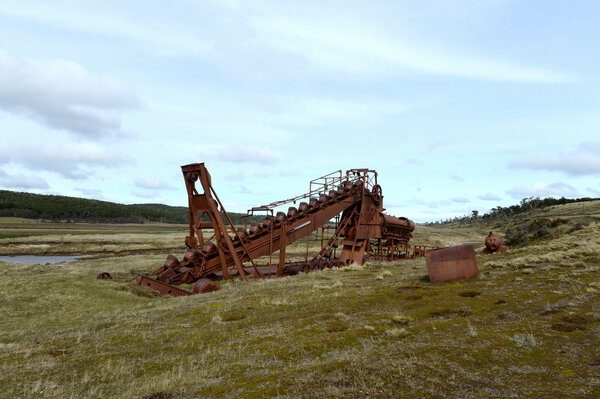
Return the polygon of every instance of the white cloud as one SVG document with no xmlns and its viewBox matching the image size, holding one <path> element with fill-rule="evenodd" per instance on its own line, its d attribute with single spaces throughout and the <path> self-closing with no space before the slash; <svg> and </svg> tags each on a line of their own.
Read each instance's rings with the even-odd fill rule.
<svg viewBox="0 0 600 399">
<path fill-rule="evenodd" d="M 0 50 L 0 107 L 6 111 L 32 119 L 51 128 L 65 130 L 90 138 L 120 130 L 122 111 L 140 106 L 140 101 L 134 92 L 108 77 L 95 76 L 78 64 L 71 61 L 59 59 L 35 59 L 10 55 Z"/>
<path fill-rule="evenodd" d="M 277 97 L 269 101 L 264 101 L 256 104 L 256 108 L 265 114 L 269 123 L 280 123 L 286 125 L 309 127 L 316 126 L 330 126 L 334 123 L 355 124 L 361 121 L 374 121 L 395 115 L 430 106 L 431 102 L 401 102 L 394 100 L 380 100 L 365 98 L 353 100 L 332 97 L 300 96 Z"/>
<path fill-rule="evenodd" d="M 247 187 L 243 185 L 240 185 L 238 190 L 237 193 L 242 194 L 252 194 L 252 191 Z"/>
<path fill-rule="evenodd" d="M 427 42 L 427 31 L 411 28 L 406 32 L 398 30 L 385 31 L 380 25 L 385 26 L 390 13 L 412 14 L 423 20 L 432 17 L 427 10 L 444 8 L 438 3 L 414 7 L 410 3 L 392 7 L 388 4 L 370 5 L 369 9 L 377 9 L 379 14 L 370 15 L 369 11 L 359 12 L 365 6 L 360 2 L 307 3 L 300 7 L 289 6 L 280 2 L 251 2 L 235 5 L 190 1 L 197 4 L 196 16 L 204 23 L 184 24 L 190 11 L 182 7 L 171 7 L 183 10 L 184 15 L 171 14 L 171 9 L 159 9 L 160 19 L 141 12 L 132 13 L 122 6 L 118 11 L 101 4 L 78 7 L 77 3 L 63 2 L 57 5 L 33 4 L 6 0 L 0 10 L 0 15 L 27 20 L 55 28 L 140 43 L 148 51 L 164 55 L 181 55 L 201 58 L 222 68 L 271 78 L 274 73 L 305 73 L 312 65 L 317 71 L 376 76 L 382 73 L 396 74 L 414 71 L 421 73 L 497 81 L 540 83 L 560 83 L 577 81 L 577 77 L 570 74 L 502 59 L 470 54 L 466 51 L 449 51 L 450 46 L 442 42 L 434 46 Z M 446 9 L 454 11 L 455 15 L 483 14 L 497 8 L 498 4 L 482 6 L 477 2 L 468 1 L 458 6 L 454 0 Z M 380 21 L 379 25 L 368 22 L 374 18 Z M 338 18 L 330 18 L 333 12 L 340 14 Z M 446 17 L 440 21 L 448 22 Z"/>
<path fill-rule="evenodd" d="M 488 201 L 496 201 L 501 200 L 501 198 L 494 194 L 490 193 L 484 193 L 486 194 L 479 195 L 477 198 L 481 200 Z"/>
<path fill-rule="evenodd" d="M 556 154 L 546 154 L 536 155 L 515 160 L 509 163 L 509 166 L 515 168 L 522 168 L 534 170 L 539 170 L 560 171 L 572 176 L 580 176 L 600 173 L 600 143 L 596 142 L 583 143 L 578 146 Z"/>
<path fill-rule="evenodd" d="M 107 200 L 107 199 L 103 194 L 102 190 L 98 189 L 91 189 L 79 188 L 81 189 L 76 189 L 86 198 L 100 200 Z"/>
<path fill-rule="evenodd" d="M 425 146 L 425 152 L 434 151 L 434 150 L 443 149 L 450 147 L 454 144 L 457 144 L 451 141 L 439 138 L 434 141 L 428 142 Z"/>
<path fill-rule="evenodd" d="M 212 45 L 210 41 L 202 40 L 195 35 L 182 29 L 180 24 L 165 24 L 162 18 L 153 18 L 144 24 L 140 20 L 142 13 L 138 12 L 128 17 L 124 7 L 120 7 L 119 12 L 113 12 L 87 4 L 79 9 L 78 4 L 70 1 L 62 4 L 54 4 L 50 5 L 26 3 L 19 1 L 12 2 L 5 0 L 0 10 L 0 15 L 29 20 L 55 27 L 62 30 L 69 30 L 101 35 L 120 40 L 126 40 L 141 43 L 148 51 L 162 55 L 176 55 L 180 54 L 203 55 L 207 54 Z"/>
<path fill-rule="evenodd" d="M 49 189 L 49 186 L 45 179 L 37 175 L 33 174 L 29 175 L 17 174 L 7 174 L 4 170 L 0 169 L 0 187 L 8 188 L 27 189 Z"/>
<path fill-rule="evenodd" d="M 600 197 L 600 190 L 599 190 L 592 188 L 587 188 L 587 192 L 588 192 L 597 197 Z"/>
<path fill-rule="evenodd" d="M 412 158 L 409 158 L 405 160 L 405 163 L 413 165 L 421 165 L 425 164 L 421 160 Z"/>
<path fill-rule="evenodd" d="M 172 186 L 158 178 L 150 177 L 140 177 L 135 180 L 135 185 L 141 188 L 154 190 L 161 189 L 168 189 L 172 188 Z"/>
<path fill-rule="evenodd" d="M 467 203 L 471 201 L 468 198 L 464 197 L 454 197 L 456 198 L 451 198 L 451 201 L 457 203 Z"/>
<path fill-rule="evenodd" d="M 142 190 L 135 190 L 131 191 L 131 194 L 139 198 L 150 199 L 159 197 L 159 193 L 158 193 L 154 191 Z"/>
<path fill-rule="evenodd" d="M 26 144 L 22 143 L 10 143 L 0 149 L 0 165 L 10 163 L 20 165 L 34 172 L 47 171 L 53 172 L 70 179 L 85 179 L 94 174 L 94 169 L 98 167 L 109 168 L 115 168 L 130 162 L 129 158 L 122 154 L 110 151 L 96 143 L 82 142 L 49 143 L 38 146 L 34 150 L 30 144 Z"/>
<path fill-rule="evenodd" d="M 244 163 L 267 164 L 271 164 L 277 162 L 279 158 L 276 152 L 274 152 L 271 148 L 264 146 L 258 146 L 246 145 L 239 142 L 218 147 L 213 150 L 207 150 L 203 151 L 205 157 L 214 157 L 220 160 L 233 163 Z"/>
<path fill-rule="evenodd" d="M 440 49 L 428 48 L 422 44 L 399 36 L 389 37 L 382 33 L 377 33 L 375 27 L 366 25 L 363 21 L 345 21 L 345 25 L 337 25 L 330 20 L 326 23 L 316 21 L 308 22 L 300 18 L 281 15 L 277 17 L 253 17 L 248 25 L 258 34 L 262 41 L 282 51 L 299 53 L 309 59 L 313 65 L 331 71 L 341 71 L 362 75 L 367 74 L 390 73 L 399 69 L 416 71 L 422 73 L 496 81 L 536 83 L 566 83 L 578 81 L 576 77 L 565 73 L 509 62 L 456 53 L 448 53 Z"/>
<path fill-rule="evenodd" d="M 228 181 L 244 181 L 246 178 L 246 176 L 244 172 L 240 171 L 236 171 L 235 173 L 231 173 L 225 176 L 225 179 Z"/>
<path fill-rule="evenodd" d="M 538 182 L 528 186 L 519 186 L 511 188 L 506 192 L 513 198 L 520 199 L 533 196 L 536 197 L 578 197 L 579 195 L 578 191 L 573 186 L 560 182 L 550 183 Z"/>
</svg>

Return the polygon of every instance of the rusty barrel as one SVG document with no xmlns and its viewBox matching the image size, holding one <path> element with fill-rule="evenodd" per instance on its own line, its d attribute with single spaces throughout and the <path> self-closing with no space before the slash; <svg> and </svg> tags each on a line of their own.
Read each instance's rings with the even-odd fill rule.
<svg viewBox="0 0 600 399">
<path fill-rule="evenodd" d="M 263 220 L 262 224 L 262 228 L 268 230 L 275 224 L 275 220 L 273 216 L 269 215 Z"/>
<path fill-rule="evenodd" d="M 237 241 L 238 239 L 243 241 L 248 237 L 248 233 L 246 231 L 243 227 L 239 227 L 236 231 L 237 233 L 234 237 L 234 241 Z"/>
<path fill-rule="evenodd" d="M 282 223 L 282 222 L 286 221 L 287 217 L 286 213 L 279 211 L 281 212 L 277 212 L 275 219 L 278 223 Z"/>
<path fill-rule="evenodd" d="M 478 274 L 478 270 L 473 244 L 465 244 L 463 245 L 429 250 L 425 252 L 426 261 L 429 277 L 431 282 L 440 282 L 458 280 L 471 278 Z"/>
<path fill-rule="evenodd" d="M 306 212 L 310 211 L 310 206 L 309 204 L 305 202 L 301 202 L 299 205 L 299 212 Z"/>
<path fill-rule="evenodd" d="M 258 234 L 261 232 L 262 228 L 259 224 L 255 223 L 253 223 L 249 228 L 248 232 L 249 236 L 253 236 Z"/>
<path fill-rule="evenodd" d="M 288 218 L 292 218 L 297 216 L 298 214 L 299 213 L 297 208 L 295 207 L 289 207 L 288 209 L 287 216 Z"/>
<path fill-rule="evenodd" d="M 210 241 L 205 241 L 201 249 L 201 252 L 204 254 L 210 254 L 216 251 L 217 247 L 215 246 L 217 245 Z"/>
<path fill-rule="evenodd" d="M 319 201 L 323 203 L 327 203 L 332 200 L 332 197 L 324 193 L 323 193 L 319 195 Z"/>
<path fill-rule="evenodd" d="M 349 181 L 344 181 L 341 186 L 344 191 L 349 191 L 352 187 L 353 189 L 353 183 L 352 183 Z"/>
<path fill-rule="evenodd" d="M 202 253 L 208 254 L 208 251 L 205 252 L 205 247 L 208 248 L 208 244 L 212 244 L 212 246 L 216 248 L 216 246 L 208 241 L 207 241 L 202 248 L 202 252 L 196 249 L 189 249 L 185 252 L 183 257 L 184 261 L 188 262 L 193 263 L 198 260 L 202 257 Z M 164 266 L 168 268 L 175 268 L 179 266 L 179 263 L 175 257 L 172 258 L 167 257 Z"/>
</svg>

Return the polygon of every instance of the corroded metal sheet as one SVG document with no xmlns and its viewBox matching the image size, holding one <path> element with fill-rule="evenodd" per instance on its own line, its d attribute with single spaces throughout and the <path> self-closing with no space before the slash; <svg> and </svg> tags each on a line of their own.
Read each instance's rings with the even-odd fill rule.
<svg viewBox="0 0 600 399">
<path fill-rule="evenodd" d="M 471 278 L 477 275 L 478 271 L 474 248 L 472 244 L 464 244 L 464 245 L 435 249 L 426 251 L 425 255 L 429 277 L 431 282 L 440 282 L 458 280 Z"/>
</svg>

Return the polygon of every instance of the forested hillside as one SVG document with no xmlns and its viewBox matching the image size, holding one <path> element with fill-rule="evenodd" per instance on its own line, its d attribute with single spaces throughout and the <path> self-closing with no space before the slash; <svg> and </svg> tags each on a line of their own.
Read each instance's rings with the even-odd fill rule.
<svg viewBox="0 0 600 399">
<path fill-rule="evenodd" d="M 54 221 L 102 223 L 141 223 L 150 222 L 173 223 L 187 223 L 188 218 L 187 207 L 176 207 L 159 204 L 134 204 L 128 205 L 110 202 L 73 197 L 52 195 L 46 195 L 0 190 L 0 217 L 16 217 Z M 229 213 L 235 223 L 241 223 L 240 218 L 243 214 Z"/>
</svg>

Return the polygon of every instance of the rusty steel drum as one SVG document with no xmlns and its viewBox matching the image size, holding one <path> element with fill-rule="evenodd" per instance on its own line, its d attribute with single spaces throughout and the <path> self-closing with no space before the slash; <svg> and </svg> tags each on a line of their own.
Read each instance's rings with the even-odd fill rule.
<svg viewBox="0 0 600 399">
<path fill-rule="evenodd" d="M 425 251 L 426 262 L 429 276 L 431 282 L 439 282 L 459 280 L 471 278 L 477 275 L 478 271 L 474 248 L 472 244 L 465 244 L 462 245 Z"/>
</svg>

